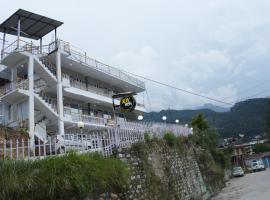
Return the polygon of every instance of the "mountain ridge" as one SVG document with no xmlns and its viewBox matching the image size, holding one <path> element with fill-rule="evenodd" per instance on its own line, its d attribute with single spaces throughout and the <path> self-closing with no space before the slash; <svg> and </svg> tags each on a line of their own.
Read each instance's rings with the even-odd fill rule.
<svg viewBox="0 0 270 200">
<path fill-rule="evenodd" d="M 246 135 L 248 137 L 253 137 L 256 135 L 263 134 L 266 129 L 266 117 L 269 103 L 269 99 L 265 98 L 258 98 L 252 99 L 236 103 L 228 112 L 216 112 L 212 110 L 208 109 L 202 109 L 168 110 L 162 110 L 158 112 L 153 112 L 147 113 L 144 117 L 145 121 L 151 121 L 162 122 L 162 116 L 166 115 L 167 119 L 167 123 L 174 123 L 177 118 L 180 122 L 180 124 L 190 124 L 191 120 L 199 113 L 203 114 L 211 126 L 215 128 L 219 131 L 221 137 L 225 138 L 226 137 L 237 136 L 241 133 Z"/>
</svg>

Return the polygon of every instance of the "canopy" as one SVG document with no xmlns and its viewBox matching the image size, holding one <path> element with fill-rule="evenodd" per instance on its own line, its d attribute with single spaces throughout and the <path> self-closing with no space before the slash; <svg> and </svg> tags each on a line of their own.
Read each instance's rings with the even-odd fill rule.
<svg viewBox="0 0 270 200">
<path fill-rule="evenodd" d="M 50 18 L 33 13 L 22 9 L 19 9 L 12 15 L 0 25 L 0 32 L 5 32 L 5 33 L 13 35 L 17 35 L 17 31 L 18 21 L 20 18 L 20 36 L 28 38 L 37 40 L 48 34 L 50 32 L 63 24 L 64 23 Z"/>
</svg>

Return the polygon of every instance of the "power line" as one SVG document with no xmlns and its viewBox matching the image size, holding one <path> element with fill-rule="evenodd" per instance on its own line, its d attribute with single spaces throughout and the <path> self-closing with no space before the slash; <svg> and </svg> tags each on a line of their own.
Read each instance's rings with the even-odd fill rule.
<svg viewBox="0 0 270 200">
<path fill-rule="evenodd" d="M 190 91 L 180 88 L 176 87 L 175 86 L 160 82 L 143 76 L 133 73 L 123 70 L 122 71 L 124 72 L 140 78 L 148 81 L 153 82 L 157 84 L 165 86 L 182 92 L 190 94 L 196 96 L 207 99 L 213 101 L 224 104 L 228 105 L 232 105 L 234 104 L 230 103 L 217 99 L 200 94 Z"/>
<path fill-rule="evenodd" d="M 248 88 L 244 90 L 239 93 L 240 94 L 246 93 L 253 89 L 257 88 L 263 85 L 265 85 L 265 84 L 270 82 L 269 78 L 268 80 L 265 81 L 258 84 L 254 85 L 253 86 Z M 228 96 L 228 97 L 222 99 L 222 100 L 226 100 L 232 97 L 234 97 L 233 94 L 232 96 Z"/>
<path fill-rule="evenodd" d="M 245 99 L 250 99 L 265 93 L 270 91 L 270 89 L 269 89 L 262 91 L 248 97 L 244 98 L 241 98 L 243 99 L 239 101 L 243 101 Z"/>
</svg>

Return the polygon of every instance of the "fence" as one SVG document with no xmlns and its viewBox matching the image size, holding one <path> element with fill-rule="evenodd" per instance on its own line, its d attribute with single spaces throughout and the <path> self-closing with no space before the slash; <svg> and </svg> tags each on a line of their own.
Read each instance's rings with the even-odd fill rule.
<svg viewBox="0 0 270 200">
<path fill-rule="evenodd" d="M 117 126 L 110 126 L 104 131 L 93 131 L 89 134 L 80 134 L 80 133 L 51 136 L 48 137 L 46 141 L 41 141 L 40 139 L 36 139 L 34 144 L 31 144 L 30 139 L 20 139 L 0 140 L 0 158 L 5 159 L 29 159 L 42 158 L 47 156 L 60 155 L 72 150 L 82 153 L 91 152 L 97 152 L 105 156 L 111 156 L 116 148 L 126 147 L 138 142 L 143 142 L 145 132 L 148 132 L 158 138 L 162 138 L 164 134 L 169 131 L 178 136 L 180 135 L 185 136 L 193 133 L 189 128 L 183 126 L 171 124 L 153 123 L 120 122 Z"/>
</svg>

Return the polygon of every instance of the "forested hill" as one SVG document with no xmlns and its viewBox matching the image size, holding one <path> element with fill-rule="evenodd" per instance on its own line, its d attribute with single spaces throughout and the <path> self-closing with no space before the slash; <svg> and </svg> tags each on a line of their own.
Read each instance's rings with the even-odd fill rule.
<svg viewBox="0 0 270 200">
<path fill-rule="evenodd" d="M 268 103 L 269 99 L 263 98 L 259 98 L 255 99 L 252 99 L 245 101 L 240 102 L 236 104 L 227 112 L 222 113 L 213 111 L 208 109 L 186 110 L 163 110 L 159 112 L 152 112 L 145 115 L 144 119 L 147 121 L 155 121 L 162 122 L 162 116 L 167 116 L 167 123 L 174 123 L 175 119 L 179 119 L 181 124 L 190 123 L 193 117 L 199 113 L 202 113 L 207 120 L 208 120 L 209 124 L 217 129 L 222 137 L 237 136 L 239 133 L 244 134 L 247 136 L 253 136 L 264 133 L 266 128 L 266 116 L 268 108 Z"/>
</svg>

